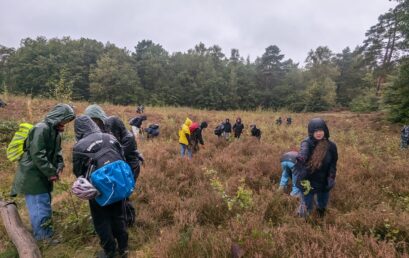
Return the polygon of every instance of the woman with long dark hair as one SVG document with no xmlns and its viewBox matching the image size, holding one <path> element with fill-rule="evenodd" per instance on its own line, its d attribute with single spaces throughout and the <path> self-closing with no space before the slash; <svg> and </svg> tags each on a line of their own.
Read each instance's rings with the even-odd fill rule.
<svg viewBox="0 0 409 258">
<path fill-rule="evenodd" d="M 329 140 L 330 134 L 327 126 L 324 120 L 320 118 L 313 118 L 308 125 L 308 137 L 302 141 L 300 150 L 297 159 L 297 163 L 295 173 L 297 173 L 297 184 L 303 191 L 301 202 L 301 206 L 299 212 L 300 216 L 304 217 L 308 215 L 312 212 L 314 204 L 314 198 L 316 197 L 317 212 L 320 217 L 324 217 L 329 199 L 329 194 L 335 183 L 337 161 L 338 159 L 337 147 L 335 143 Z"/>
</svg>

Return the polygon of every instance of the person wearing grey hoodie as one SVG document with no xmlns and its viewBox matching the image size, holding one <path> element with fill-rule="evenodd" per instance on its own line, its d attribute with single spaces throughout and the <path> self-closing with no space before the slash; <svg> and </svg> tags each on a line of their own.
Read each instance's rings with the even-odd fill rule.
<svg viewBox="0 0 409 258">
<path fill-rule="evenodd" d="M 84 114 L 85 115 L 89 116 L 98 126 L 103 133 L 109 133 L 109 129 L 107 125 L 106 127 L 106 121 L 108 117 L 104 111 L 100 106 L 96 104 L 91 104 L 93 105 L 90 105 L 85 109 Z"/>
</svg>

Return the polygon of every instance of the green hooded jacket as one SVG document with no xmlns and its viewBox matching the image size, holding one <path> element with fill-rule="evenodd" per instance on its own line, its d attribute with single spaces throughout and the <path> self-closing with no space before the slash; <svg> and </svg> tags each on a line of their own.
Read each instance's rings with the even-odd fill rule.
<svg viewBox="0 0 409 258">
<path fill-rule="evenodd" d="M 25 152 L 19 162 L 17 172 L 15 176 L 11 192 L 12 197 L 18 194 L 28 194 L 33 195 L 37 194 L 48 193 L 52 191 L 53 185 L 49 178 L 56 175 L 57 170 L 64 167 L 61 145 L 61 136 L 55 127 L 62 122 L 67 122 L 72 121 L 75 117 L 74 111 L 69 105 L 63 104 L 58 104 L 49 112 L 43 121 L 35 125 L 30 131 L 25 144 Z"/>
</svg>

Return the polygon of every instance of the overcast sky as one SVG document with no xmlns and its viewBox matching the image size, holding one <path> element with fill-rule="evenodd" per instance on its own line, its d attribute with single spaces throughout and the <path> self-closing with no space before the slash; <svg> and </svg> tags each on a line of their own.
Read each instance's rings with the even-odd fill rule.
<svg viewBox="0 0 409 258">
<path fill-rule="evenodd" d="M 231 48 L 238 48 L 242 57 L 250 55 L 251 61 L 263 54 L 266 47 L 275 44 L 280 48 L 285 57 L 303 63 L 309 50 L 321 45 L 325 45 L 335 52 L 339 52 L 347 46 L 353 48 L 363 41 L 366 30 L 377 22 L 377 17 L 396 4 L 387 0 L 223 0 L 113 0 L 0 0 L 0 44 L 10 47 L 18 47 L 21 39 L 27 37 L 45 36 L 49 38 L 67 36 L 76 39 L 83 37 L 114 43 L 119 47 L 126 47 L 132 51 L 139 40 L 150 39 L 160 44 L 170 53 L 178 51 L 184 52 L 201 42 L 208 46 L 216 44 L 220 46 L 225 54 L 229 57 Z"/>
</svg>

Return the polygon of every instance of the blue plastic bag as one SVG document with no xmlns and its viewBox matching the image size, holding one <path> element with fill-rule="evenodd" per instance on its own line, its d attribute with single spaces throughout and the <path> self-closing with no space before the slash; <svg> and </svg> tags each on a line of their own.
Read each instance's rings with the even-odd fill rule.
<svg viewBox="0 0 409 258">
<path fill-rule="evenodd" d="M 91 182 L 94 186 L 101 194 L 95 198 L 96 202 L 101 206 L 105 206 L 125 199 L 130 196 L 133 191 L 135 186 L 135 182 L 132 171 L 129 165 L 125 161 L 119 160 L 108 164 L 94 171 L 91 175 Z"/>
</svg>

